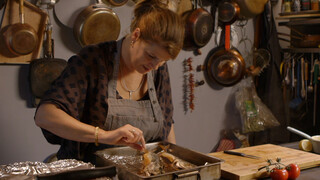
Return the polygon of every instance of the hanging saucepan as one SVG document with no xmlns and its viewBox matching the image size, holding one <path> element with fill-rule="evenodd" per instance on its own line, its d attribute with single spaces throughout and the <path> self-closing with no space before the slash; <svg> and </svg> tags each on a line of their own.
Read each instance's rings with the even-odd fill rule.
<svg viewBox="0 0 320 180">
<path fill-rule="evenodd" d="M 20 22 L 9 26 L 5 32 L 4 33 L 4 39 L 9 50 L 9 51 L 15 55 L 25 55 L 31 53 L 36 47 L 38 43 L 38 38 L 36 30 L 31 26 L 30 25 L 25 23 L 24 20 L 24 4 L 23 0 L 19 0 L 19 10 Z"/>
<path fill-rule="evenodd" d="M 81 46 L 85 46 L 90 44 L 94 44 L 106 41 L 118 40 L 117 39 L 120 33 L 120 21 L 118 17 L 115 12 L 100 1 L 99 0 L 97 4 L 91 5 L 86 8 L 80 12 L 75 21 L 74 25 L 73 30 L 75 37 L 78 41 Z"/>
<path fill-rule="evenodd" d="M 52 27 L 51 25 L 47 25 L 46 38 L 46 43 L 45 45 L 46 49 L 45 53 L 44 58 L 32 60 L 30 64 L 30 73 L 29 77 L 30 79 L 31 91 L 36 98 L 36 100 L 35 104 L 38 104 L 38 100 L 42 98 L 44 94 L 50 87 L 53 81 L 58 78 L 67 65 L 67 61 L 63 59 L 54 58 L 54 43 L 51 36 L 52 32 Z"/>
<path fill-rule="evenodd" d="M 128 0 L 103 0 L 101 1 L 107 5 L 116 6 L 121 6 L 127 3 Z"/>
<path fill-rule="evenodd" d="M 236 3 L 222 2 L 218 7 L 224 9 L 218 9 L 218 13 L 223 13 L 223 15 L 217 15 L 221 18 L 218 19 L 224 23 L 225 41 L 224 46 L 217 49 L 217 51 L 212 54 L 206 62 L 206 72 L 208 76 L 209 80 L 217 83 L 223 86 L 231 86 L 239 82 L 244 76 L 246 71 L 245 62 L 238 50 L 234 48 L 230 48 L 230 24 L 236 20 L 238 13 L 239 9 L 237 7 Z"/>
<path fill-rule="evenodd" d="M 243 19 L 249 19 L 254 17 L 262 13 L 264 10 L 265 4 L 269 1 L 267 0 L 233 0 L 239 5 L 240 9 L 240 18 Z"/>
<path fill-rule="evenodd" d="M 240 8 L 238 4 L 233 1 L 224 1 L 220 3 L 219 2 L 218 9 L 218 20 L 223 23 L 226 24 L 231 24 L 236 21 L 239 16 L 240 12 Z"/>
<path fill-rule="evenodd" d="M 210 13 L 206 10 L 203 8 L 197 8 L 197 0 L 195 0 L 194 3 L 194 9 L 183 14 L 183 18 L 185 22 L 185 36 L 183 49 L 188 50 L 195 50 L 200 48 L 206 45 L 209 41 L 212 35 L 214 28 L 214 19 Z"/>
</svg>

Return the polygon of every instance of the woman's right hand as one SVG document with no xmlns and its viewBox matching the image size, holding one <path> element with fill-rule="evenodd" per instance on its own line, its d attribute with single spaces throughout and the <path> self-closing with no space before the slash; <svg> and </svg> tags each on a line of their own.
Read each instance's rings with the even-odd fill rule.
<svg viewBox="0 0 320 180">
<path fill-rule="evenodd" d="M 114 145 L 125 145 L 129 146 L 133 148 L 141 151 L 145 149 L 145 140 L 143 134 L 143 133 L 140 129 L 133 126 L 129 124 L 127 124 L 117 129 L 110 131 L 103 131 L 106 133 L 104 133 L 100 136 L 99 141 L 101 140 L 101 143 L 109 144 Z"/>
</svg>

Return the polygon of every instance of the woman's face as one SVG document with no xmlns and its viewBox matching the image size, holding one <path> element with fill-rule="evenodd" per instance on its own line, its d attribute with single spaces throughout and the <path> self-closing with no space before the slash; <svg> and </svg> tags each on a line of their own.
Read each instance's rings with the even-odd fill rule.
<svg viewBox="0 0 320 180">
<path fill-rule="evenodd" d="M 132 67 L 138 72 L 142 74 L 145 74 L 154 69 L 154 70 L 158 69 L 158 67 L 162 65 L 167 61 L 171 59 L 171 57 L 167 51 L 162 47 L 155 43 L 148 43 L 140 39 L 138 39 L 134 44 L 132 48 L 131 49 L 131 57 Z"/>
</svg>

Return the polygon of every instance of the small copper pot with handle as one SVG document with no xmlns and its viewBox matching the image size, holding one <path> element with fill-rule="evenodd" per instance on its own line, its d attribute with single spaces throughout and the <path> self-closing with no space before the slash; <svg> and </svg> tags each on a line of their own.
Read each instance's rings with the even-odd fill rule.
<svg viewBox="0 0 320 180">
<path fill-rule="evenodd" d="M 38 43 L 38 38 L 36 30 L 30 25 L 25 23 L 24 20 L 24 0 L 20 0 L 19 3 L 19 11 L 20 21 L 21 22 L 10 25 L 4 33 L 4 39 L 6 43 L 6 45 L 10 52 L 14 54 L 15 55 L 25 55 L 31 53 L 36 47 Z"/>
</svg>

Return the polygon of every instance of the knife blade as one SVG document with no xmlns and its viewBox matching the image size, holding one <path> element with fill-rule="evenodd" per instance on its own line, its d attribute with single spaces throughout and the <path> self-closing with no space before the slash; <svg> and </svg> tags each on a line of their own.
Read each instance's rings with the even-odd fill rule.
<svg viewBox="0 0 320 180">
<path fill-rule="evenodd" d="M 243 153 L 233 151 L 225 150 L 224 153 L 234 155 L 245 157 L 256 159 L 260 159 L 261 158 L 253 155 L 250 155 Z"/>
</svg>

